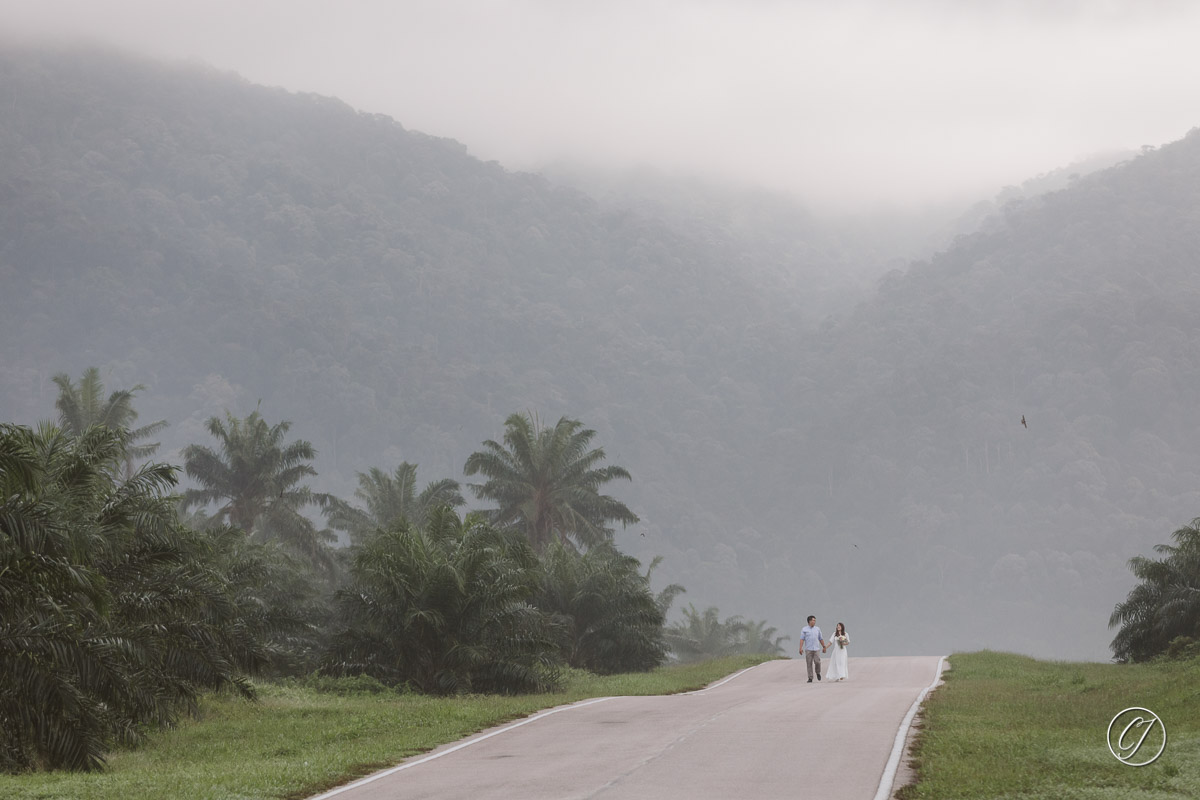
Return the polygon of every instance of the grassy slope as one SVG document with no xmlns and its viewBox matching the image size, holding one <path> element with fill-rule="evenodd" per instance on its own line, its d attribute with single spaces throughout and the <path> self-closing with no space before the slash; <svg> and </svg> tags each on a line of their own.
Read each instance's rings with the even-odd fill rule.
<svg viewBox="0 0 1200 800">
<path fill-rule="evenodd" d="M 308 689 L 267 684 L 260 686 L 260 702 L 252 703 L 229 697 L 213 697 L 204 702 L 199 720 L 185 722 L 177 730 L 154 735 L 144 747 L 111 755 L 109 769 L 101 774 L 43 773 L 0 777 L 0 796 L 9 800 L 56 799 L 87 800 L 227 800 L 235 798 L 303 798 L 475 732 L 549 707 L 598 696 L 666 694 L 699 688 L 720 677 L 768 659 L 746 655 L 687 666 L 662 668 L 650 673 L 600 677 L 584 673 L 570 673 L 562 692 L 516 697 L 474 696 L 447 698 L 389 694 L 327 694 Z"/>
<path fill-rule="evenodd" d="M 900 791 L 900 798 L 1006 798 L 1070 800 L 1185 798 L 1200 797 L 1200 661 L 1131 665 L 1040 661 L 1022 656 L 986 651 L 952 656 L 945 683 L 926 701 L 916 752 L 918 783 Z M 1138 705 L 1156 712 L 1166 725 L 1169 741 L 1161 758 L 1146 767 L 1134 768 L 1119 763 L 1107 750 L 1106 733 L 1110 720 L 1122 709 Z"/>
</svg>

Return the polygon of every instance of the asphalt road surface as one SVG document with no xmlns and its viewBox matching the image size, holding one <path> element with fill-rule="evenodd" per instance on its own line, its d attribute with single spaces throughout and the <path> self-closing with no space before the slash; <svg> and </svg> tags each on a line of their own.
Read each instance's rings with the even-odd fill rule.
<svg viewBox="0 0 1200 800">
<path fill-rule="evenodd" d="M 874 798 L 902 721 L 919 694 L 936 679 L 939 657 L 850 658 L 850 681 L 807 683 L 803 660 L 768 662 L 701 691 L 683 695 L 604 698 L 561 707 L 448 745 L 320 797 L 339 800 L 417 800 L 424 798 L 476 800 L 562 800 L 589 798 L 604 800 L 644 800 L 819 797 L 823 800 L 870 800 Z"/>
</svg>

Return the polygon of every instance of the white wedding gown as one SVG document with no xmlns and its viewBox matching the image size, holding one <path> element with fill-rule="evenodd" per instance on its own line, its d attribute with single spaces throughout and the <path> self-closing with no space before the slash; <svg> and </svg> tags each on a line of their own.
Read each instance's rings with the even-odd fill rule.
<svg viewBox="0 0 1200 800">
<path fill-rule="evenodd" d="M 840 647 L 835 641 L 832 645 L 832 653 L 826 677 L 826 681 L 834 681 L 849 678 L 848 669 L 848 658 L 849 646 L 844 648 Z"/>
</svg>

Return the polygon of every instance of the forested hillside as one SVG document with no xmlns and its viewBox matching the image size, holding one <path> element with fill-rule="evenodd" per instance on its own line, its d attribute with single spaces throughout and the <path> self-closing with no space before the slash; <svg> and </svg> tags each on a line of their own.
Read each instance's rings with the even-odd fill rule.
<svg viewBox="0 0 1200 800">
<path fill-rule="evenodd" d="M 727 476 L 751 474 L 753 457 L 736 444 L 746 426 L 765 431 L 769 413 L 753 396 L 763 336 L 808 323 L 785 284 L 805 274 L 762 268 L 744 255 L 744 242 L 728 231 L 710 230 L 702 240 L 630 211 L 605 211 L 586 195 L 470 158 L 462 144 L 408 131 L 392 119 L 357 112 L 333 99 L 288 94 L 194 67 L 169 67 L 90 52 L 35 53 L 9 50 L 0 73 L 3 215 L 0 220 L 5 417 L 27 422 L 52 415 L 52 375 L 101 364 L 108 386 L 147 385 L 137 403 L 144 419 L 168 419 L 164 453 L 206 438 L 203 421 L 227 408 L 245 415 L 260 401 L 270 419 L 286 418 L 318 447 L 323 488 L 349 495 L 357 471 L 415 461 L 426 475 L 459 477 L 463 462 L 484 438 L 499 438 L 503 420 L 514 411 L 532 410 L 551 422 L 565 413 L 597 429 L 613 460 L 636 466 L 627 498 L 646 523 L 647 556 L 676 542 L 679 550 L 659 572 L 668 581 L 689 569 L 682 561 L 719 564 L 710 551 L 728 536 L 722 519 L 740 519 L 745 511 Z M 748 615 L 759 605 L 732 576 L 723 602 Z M 722 600 L 697 577 L 691 587 L 697 603 Z"/>
<path fill-rule="evenodd" d="M 905 596 L 920 629 L 931 619 L 955 625 L 957 646 L 996 646 L 1054 654 L 1105 638 L 1104 621 L 1093 612 L 1111 606 L 1133 583 L 1124 561 L 1149 549 L 1200 511 L 1200 439 L 1195 408 L 1200 386 L 1200 328 L 1191 312 L 1200 298 L 1200 133 L 1074 183 L 1071 188 L 1007 206 L 981 233 L 959 239 L 945 254 L 884 279 L 877 299 L 825 332 L 795 375 L 790 393 L 825 424 L 806 429 L 802 506 L 821 507 L 834 541 L 869 536 L 895 568 L 881 584 L 862 583 L 881 611 Z"/>
<path fill-rule="evenodd" d="M 457 142 L 424 135 L 330 99 L 253 86 L 234 76 L 89 52 L 7 49 L 0 63 L 0 421 L 30 422 L 53 415 L 53 374 L 100 365 L 109 386 L 147 385 L 137 400 L 143 420 L 168 419 L 163 455 L 204 439 L 207 417 L 262 410 L 317 446 L 320 490 L 348 494 L 356 471 L 419 462 L 423 477 L 460 477 L 464 459 L 515 410 L 581 419 L 634 479 L 618 493 L 643 521 L 617 539 L 643 560 L 663 554 L 655 579 L 687 585 L 685 600 L 771 621 L 794 634 L 804 613 L 846 622 L 862 655 L 988 646 L 1065 657 L 1105 657 L 1108 614 L 1133 583 L 1124 563 L 1200 512 L 1200 433 L 1191 419 L 1200 384 L 1196 306 L 1200 243 L 1200 135 L 1007 207 L 943 254 L 886 276 L 872 299 L 832 319 L 814 316 L 847 285 L 838 265 L 852 249 L 814 223 L 777 227 L 774 242 L 748 238 L 744 229 L 680 223 L 680 211 L 620 210 L 540 178 L 476 160 Z"/>
</svg>

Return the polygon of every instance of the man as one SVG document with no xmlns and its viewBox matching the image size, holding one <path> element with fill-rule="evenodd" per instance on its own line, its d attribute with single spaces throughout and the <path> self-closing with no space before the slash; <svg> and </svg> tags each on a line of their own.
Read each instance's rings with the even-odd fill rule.
<svg viewBox="0 0 1200 800">
<path fill-rule="evenodd" d="M 813 614 L 806 619 L 808 624 L 801 632 L 802 641 L 801 650 L 805 658 L 809 683 L 813 682 L 814 664 L 817 681 L 821 681 L 821 656 L 826 650 L 827 645 L 823 639 L 820 628 L 816 626 L 816 618 Z"/>
</svg>

